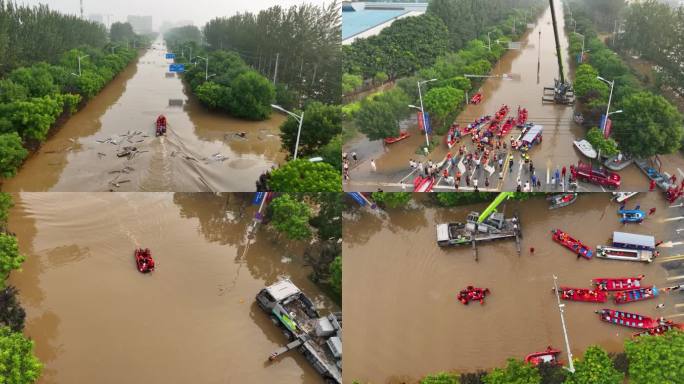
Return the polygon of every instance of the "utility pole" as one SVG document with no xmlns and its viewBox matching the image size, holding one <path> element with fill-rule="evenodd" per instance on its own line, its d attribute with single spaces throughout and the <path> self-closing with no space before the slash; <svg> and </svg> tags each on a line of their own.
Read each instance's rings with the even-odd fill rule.
<svg viewBox="0 0 684 384">
<path fill-rule="evenodd" d="M 274 72 L 273 82 L 274 86 L 276 84 L 278 68 L 279 54 L 278 52 L 276 55 L 275 69 Z"/>
<path fill-rule="evenodd" d="M 564 335 L 566 347 L 566 352 L 568 356 L 568 371 L 574 373 L 575 371 L 574 364 L 570 347 L 568 335 L 566 326 L 564 318 L 564 310 L 565 304 L 561 303 L 558 291 L 559 289 L 557 283 L 557 276 L 553 275 L 554 281 L 555 293 L 557 297 L 557 300 L 561 319 Z"/>
</svg>

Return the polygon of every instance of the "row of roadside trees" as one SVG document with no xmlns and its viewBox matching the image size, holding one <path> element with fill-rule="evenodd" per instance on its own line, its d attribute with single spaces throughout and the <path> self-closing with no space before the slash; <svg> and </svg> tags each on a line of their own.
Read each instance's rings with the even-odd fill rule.
<svg viewBox="0 0 684 384">
<path fill-rule="evenodd" d="M 304 115 L 298 146 L 297 139 L 300 124 L 298 119 L 290 115 L 280 128 L 282 147 L 290 156 L 290 161 L 270 172 L 256 184 L 258 190 L 303 192 L 314 191 L 341 191 L 341 108 L 336 104 L 340 101 L 339 44 L 340 17 L 331 6 L 300 5 L 285 9 L 275 6 L 254 14 L 246 13 L 227 18 L 217 18 L 206 24 L 203 30 L 190 26 L 171 29 L 164 34 L 167 44 L 176 55 L 176 62 L 186 64 L 185 80 L 201 103 L 211 109 L 245 119 L 262 120 L 269 118 L 275 104 L 299 116 Z M 312 162 L 307 159 L 321 156 L 322 162 Z M 287 52 L 280 52 L 284 46 L 288 47 Z M 297 160 L 294 159 L 296 145 Z"/>
<path fill-rule="evenodd" d="M 136 50 L 124 46 L 125 41 L 110 39 L 103 25 L 51 11 L 46 6 L 28 7 L 0 1 L 0 177 L 7 178 L 13 176 L 31 150 L 36 149 L 47 137 L 50 129 L 62 119 L 73 113 L 86 101 L 94 96 L 136 57 Z M 71 35 L 78 36 L 69 41 Z M 123 34 L 122 39 L 131 37 Z M 138 37 L 139 42 L 145 38 Z"/>
<path fill-rule="evenodd" d="M 572 20 L 569 12 L 565 13 L 570 42 L 570 54 L 577 59 L 581 55 L 583 39 L 578 33 L 584 36 L 584 62 L 576 68 L 574 85 L 575 91 L 585 117 L 585 123 L 591 127 L 587 138 L 606 155 L 616 154 L 618 150 L 636 157 L 649 157 L 654 155 L 671 153 L 680 148 L 684 133 L 682 126 L 682 117 L 675 106 L 666 99 L 643 86 L 639 76 L 635 74 L 619 55 L 610 49 L 606 45 L 598 36 L 595 28 L 596 22 L 592 19 L 594 2 L 585 0 L 574 0 L 566 3 L 572 13 Z M 598 129 L 601 115 L 605 113 L 611 87 L 597 78 L 599 76 L 615 83 L 611 103 L 611 111 L 621 110 L 624 112 L 611 116 L 613 122 L 612 139 L 604 139 L 602 132 Z M 607 2 L 601 0 L 597 3 Z"/>
<path fill-rule="evenodd" d="M 11 271 L 20 268 L 25 258 L 19 251 L 17 240 L 7 229 L 7 223 L 9 211 L 13 204 L 11 196 L 5 193 L 0 193 L 0 352 L 0 377 L 3 383 L 16 384 L 32 383 L 38 379 L 42 370 L 42 365 L 33 353 L 33 342 L 22 334 L 25 318 L 25 312 L 17 297 L 18 291 L 12 286 L 7 285 L 6 281 Z"/>
</svg>

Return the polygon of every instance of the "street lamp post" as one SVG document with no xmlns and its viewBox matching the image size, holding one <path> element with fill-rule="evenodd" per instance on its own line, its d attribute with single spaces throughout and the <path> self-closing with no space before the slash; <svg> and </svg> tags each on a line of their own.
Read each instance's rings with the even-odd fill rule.
<svg viewBox="0 0 684 384">
<path fill-rule="evenodd" d="M 607 108 L 606 111 L 606 117 L 602 125 L 602 131 L 605 132 L 606 125 L 608 120 L 608 116 L 610 115 L 609 110 L 610 112 L 610 104 L 611 104 L 614 85 L 615 80 L 611 81 L 601 77 L 602 76 L 597 76 L 597 80 L 598 79 L 610 85 L 610 91 Z"/>
<path fill-rule="evenodd" d="M 213 74 L 209 75 L 208 72 L 208 66 L 209 58 L 207 57 L 197 56 L 195 57 L 205 61 L 205 81 L 209 80 L 207 79 L 209 78 L 216 75 L 217 74 Z"/>
<path fill-rule="evenodd" d="M 81 75 L 81 60 L 89 56 L 90 55 L 83 55 L 85 56 L 80 56 L 76 59 L 78 59 L 78 74 L 73 73 L 71 74 L 80 77 Z"/>
<path fill-rule="evenodd" d="M 583 62 L 584 52 L 585 54 L 585 36 L 582 34 L 575 32 L 573 33 L 581 37 L 582 37 L 582 41 L 581 56 L 581 62 Z"/>
<path fill-rule="evenodd" d="M 491 53 L 491 40 L 490 36 L 491 32 L 489 32 L 487 33 L 488 41 L 488 49 Z"/>
<path fill-rule="evenodd" d="M 554 281 L 555 292 L 557 297 L 558 307 L 559 309 L 566 347 L 566 351 L 568 356 L 568 371 L 574 373 L 575 371 L 573 359 L 566 327 L 564 316 L 564 310 L 565 304 L 561 303 L 558 291 L 559 289 L 557 283 L 557 276 L 553 275 Z"/>
<path fill-rule="evenodd" d="M 425 134 L 426 141 L 426 145 L 429 151 L 429 141 L 427 129 L 427 123 L 426 123 L 424 107 L 422 97 L 421 84 L 425 84 L 431 82 L 437 81 L 436 77 L 435 79 L 426 80 L 422 81 L 418 81 L 417 84 L 419 94 L 420 106 L 420 110 L 422 118 L 423 123 L 423 127 Z"/>
<path fill-rule="evenodd" d="M 279 105 L 271 104 L 271 107 L 275 109 L 285 113 L 294 118 L 299 123 L 295 146 L 294 155 L 294 160 L 297 160 L 298 149 L 304 116 L 304 112 L 301 113 L 301 115 L 298 115 L 285 109 Z"/>
</svg>

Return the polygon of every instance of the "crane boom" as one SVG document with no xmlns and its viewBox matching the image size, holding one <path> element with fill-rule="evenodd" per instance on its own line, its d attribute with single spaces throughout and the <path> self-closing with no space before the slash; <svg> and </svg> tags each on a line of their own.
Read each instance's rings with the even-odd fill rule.
<svg viewBox="0 0 684 384">
<path fill-rule="evenodd" d="M 513 196 L 514 192 L 501 192 L 494 200 L 480 215 L 477 222 L 481 223 L 489 217 L 503 201 Z"/>
<path fill-rule="evenodd" d="M 564 72 L 561 53 L 561 48 L 559 40 L 559 36 L 555 8 L 554 4 L 554 0 L 549 0 L 551 12 L 553 28 L 554 32 L 555 42 L 559 73 L 560 84 L 565 84 Z"/>
</svg>

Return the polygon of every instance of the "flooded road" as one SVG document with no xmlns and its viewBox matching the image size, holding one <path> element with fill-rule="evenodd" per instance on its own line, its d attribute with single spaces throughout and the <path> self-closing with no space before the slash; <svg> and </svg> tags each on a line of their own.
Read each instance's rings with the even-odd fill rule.
<svg viewBox="0 0 684 384">
<path fill-rule="evenodd" d="M 614 230 L 655 235 L 656 240 L 674 241 L 673 217 L 683 216 L 679 208 L 669 208 L 660 194 L 638 194 L 627 206 L 641 204 L 642 210 L 657 207 L 657 212 L 640 225 L 635 224 L 624 227 L 618 223 L 617 204 L 609 200 L 610 194 L 584 194 L 572 206 L 550 211 L 543 197 L 521 202 L 508 202 L 500 210 L 511 216 L 516 210 L 520 215 L 523 232 L 522 255 L 518 255 L 513 240 L 479 245 L 479 262 L 475 261 L 471 247 L 442 249 L 436 245 L 436 223 L 463 221 L 470 210 L 482 210 L 486 204 L 447 209 L 433 207 L 428 195 L 414 194 L 414 207 L 383 212 L 354 208 L 344 216 L 344 263 L 345 359 L 345 382 L 414 383 L 424 375 L 441 371 L 471 371 L 503 366 L 508 357 L 522 358 L 529 353 L 544 350 L 548 344 L 563 349 L 564 344 L 556 297 L 552 292 L 553 274 L 557 274 L 561 285 L 589 287 L 591 278 L 646 274 L 646 282 L 661 287 L 684 283 L 684 249 L 681 245 L 661 249 L 661 257 L 651 264 L 596 259 L 579 261 L 575 255 L 551 240 L 550 230 L 557 226 L 589 245 L 607 244 Z M 573 354 L 579 356 L 588 345 L 598 344 L 610 351 L 619 351 L 625 338 L 634 332 L 601 322 L 593 310 L 617 307 L 612 302 L 605 304 L 567 302 L 566 319 Z M 671 316 L 674 321 L 684 321 L 682 293 L 665 295 L 655 300 L 621 305 L 622 309 L 654 316 Z M 488 287 L 492 292 L 482 307 L 477 303 L 466 306 L 457 301 L 457 292 L 469 285 Z M 654 308 L 661 302 L 667 304 L 661 311 Z M 529 247 L 535 247 L 534 255 L 529 253 Z"/>
<path fill-rule="evenodd" d="M 338 309 L 308 278 L 310 271 L 302 259 L 303 246 L 283 241 L 262 226 L 248 245 L 245 234 L 256 210 L 250 203 L 253 194 L 85 193 L 24 193 L 14 196 L 15 204 L 8 227 L 17 234 L 21 252 L 28 255 L 22 271 L 13 272 L 9 282 L 19 288 L 21 301 L 27 312 L 25 333 L 35 341 L 35 354 L 46 365 L 40 383 L 186 383 L 193 382 L 216 383 L 269 382 L 298 383 L 321 383 L 321 378 L 298 352 L 290 352 L 274 363 L 266 363 L 269 354 L 287 342 L 286 338 L 254 302 L 258 290 L 286 275 L 307 294 L 325 314 Z M 136 270 L 132 252 L 138 246 L 151 248 L 158 268 L 151 274 L 145 276 Z"/>
<path fill-rule="evenodd" d="M 547 173 L 553 173 L 556 168 L 576 164 L 578 160 L 589 161 L 573 147 L 573 141 L 585 136 L 585 129 L 573 122 L 573 107 L 542 103 L 543 88 L 553 86 L 554 79 L 559 77 L 550 8 L 547 8 L 528 32 L 520 40 L 522 45 L 520 50 L 511 50 L 502 57 L 489 74 L 498 78 L 487 78 L 479 90 L 469 93 L 481 92 L 483 101 L 477 105 L 469 104 L 457 118 L 457 122 L 463 126 L 484 115 L 493 115 L 504 103 L 511 108 L 510 116 L 516 114 L 518 105 L 529 110 L 528 121 L 543 125 L 543 142 L 530 150 L 530 156 L 535 165 L 544 189 L 554 191 L 556 186 L 547 183 Z M 415 154 L 418 148 L 425 145 L 425 136 L 418 130 L 415 116 L 404 125 L 413 134 L 410 138 L 388 146 L 379 141 L 371 142 L 364 138 L 358 138 L 345 146 L 345 152 L 357 152 L 363 162 L 351 171 L 351 181 L 345 185 L 345 190 L 368 191 L 382 186 L 384 190 L 400 190 L 402 179 L 410 172 L 409 159 L 441 161 L 449 151 L 442 136 L 439 145 L 428 157 Z M 519 157 L 516 150 L 514 171 L 499 182 L 497 175 L 490 177 L 492 188 L 500 188 L 504 190 L 515 190 L 518 176 L 524 181 L 530 177 L 526 170 L 519 170 Z M 634 165 L 619 172 L 623 180 L 622 190 L 646 190 L 649 186 L 647 180 Z M 565 73 L 571 72 L 567 36 L 564 29 L 563 8 L 557 0 L 556 9 Z M 601 191 L 600 187 L 580 182 L 580 190 Z M 370 159 L 375 159 L 378 172 L 371 172 Z M 521 131 L 513 129 L 508 137 L 517 137 Z M 470 137 L 462 141 L 472 148 Z M 413 177 L 409 177 L 402 182 L 411 184 Z M 505 74 L 510 75 L 508 80 L 500 77 Z M 540 71 L 536 72 L 538 60 Z"/>
<path fill-rule="evenodd" d="M 175 191 L 184 192 L 207 191 L 254 191 L 257 178 L 262 172 L 283 161 L 285 156 L 280 147 L 279 126 L 285 119 L 276 113 L 268 120 L 257 122 L 238 120 L 224 114 L 211 112 L 202 107 L 184 86 L 179 77 L 165 77 L 169 62 L 163 57 L 167 49 L 158 41 L 135 62 L 130 65 L 81 110 L 73 116 L 32 156 L 25 163 L 14 178 L 4 182 L 3 191 Z M 154 123 L 159 114 L 166 114 L 169 124 L 166 137 L 154 138 Z M 117 152 L 125 146 L 137 146 L 137 153 L 131 158 L 117 156 Z M 169 106 L 170 99 L 184 100 L 183 106 Z M 247 132 L 246 140 L 236 135 L 241 131 Z"/>
</svg>

